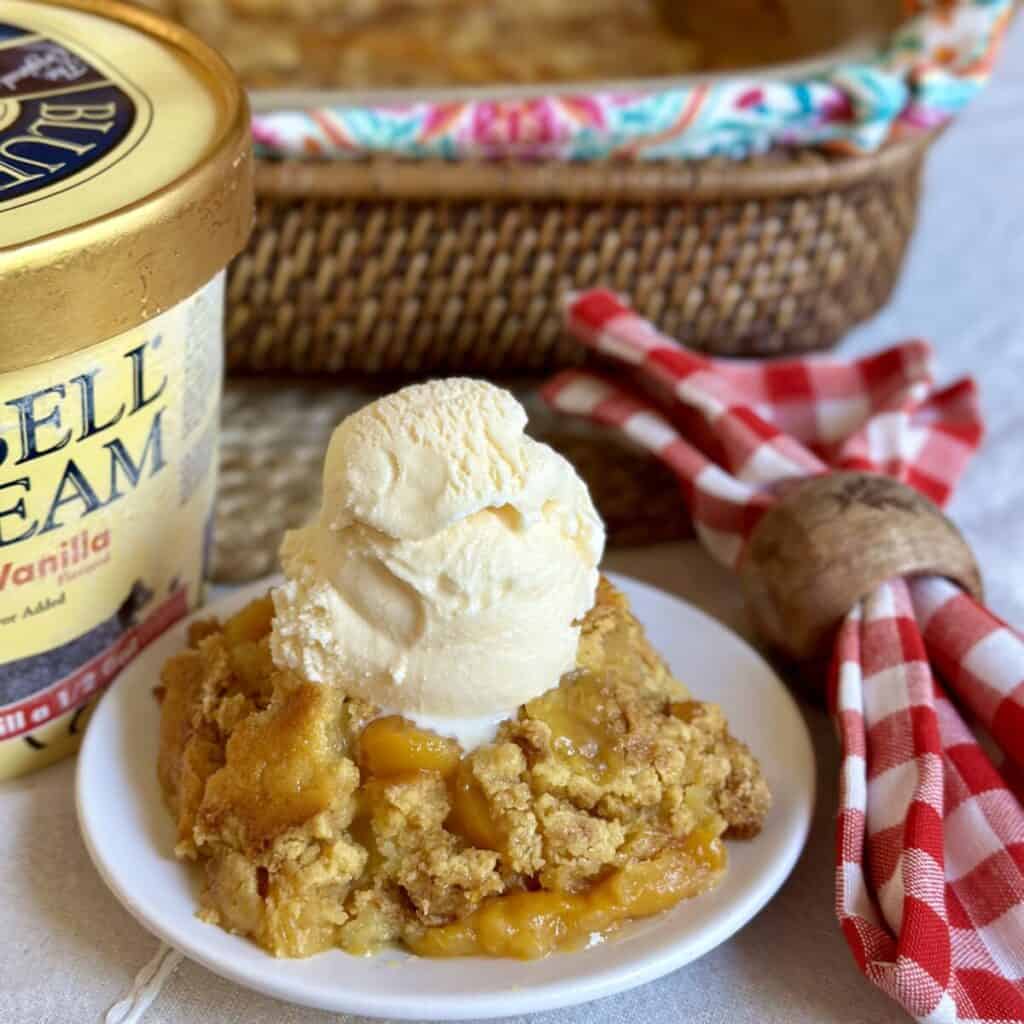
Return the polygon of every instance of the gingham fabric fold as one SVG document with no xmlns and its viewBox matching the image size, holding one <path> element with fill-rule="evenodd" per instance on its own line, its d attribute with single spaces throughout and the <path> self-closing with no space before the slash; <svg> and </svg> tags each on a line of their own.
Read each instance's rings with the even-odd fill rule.
<svg viewBox="0 0 1024 1024">
<path fill-rule="evenodd" d="M 1024 1022 L 1024 671 L 1024 639 L 963 591 L 944 579 L 890 580 L 852 609 L 838 631 L 828 691 L 843 753 L 837 831 L 836 910 L 845 936 L 861 971 L 921 1022 Z M 752 364 L 705 358 L 666 338 L 609 292 L 595 291 L 570 299 L 567 326 L 579 340 L 617 366 L 609 374 L 569 370 L 543 389 L 552 407 L 618 428 L 675 470 L 700 538 L 715 557 L 735 569 L 742 559 L 746 540 L 785 480 L 844 468 L 888 474 L 944 505 L 981 438 L 982 428 L 972 381 L 935 389 L 927 344 L 912 341 L 853 363 L 827 358 Z"/>
</svg>

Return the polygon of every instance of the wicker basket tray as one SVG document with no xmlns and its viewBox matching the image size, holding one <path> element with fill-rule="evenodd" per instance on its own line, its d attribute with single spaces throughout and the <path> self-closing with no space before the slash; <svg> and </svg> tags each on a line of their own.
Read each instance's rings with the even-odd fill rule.
<svg viewBox="0 0 1024 1024">
<path fill-rule="evenodd" d="M 894 142 L 873 155 L 852 156 L 778 152 L 740 162 L 710 161 L 663 164 L 474 164 L 381 160 L 365 162 L 262 162 L 257 171 L 257 223 L 248 248 L 233 264 L 229 280 L 228 361 L 231 371 L 254 373 L 512 373 L 544 371 L 579 361 L 581 354 L 561 331 L 560 302 L 566 291 L 601 284 L 626 292 L 638 310 L 695 347 L 719 354 L 765 355 L 827 348 L 885 303 L 896 280 L 915 221 L 923 158 L 931 136 Z"/>
</svg>

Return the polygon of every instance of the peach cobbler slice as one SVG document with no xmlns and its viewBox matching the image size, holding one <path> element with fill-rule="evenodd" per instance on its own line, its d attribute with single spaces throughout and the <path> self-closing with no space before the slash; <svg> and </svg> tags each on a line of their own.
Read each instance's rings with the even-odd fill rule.
<svg viewBox="0 0 1024 1024">
<path fill-rule="evenodd" d="M 495 742 L 465 752 L 456 743 L 324 686 L 313 685 L 272 665 L 267 642 L 273 611 L 269 598 L 255 601 L 222 625 L 212 620 L 192 626 L 189 648 L 169 661 L 163 671 L 159 777 L 177 825 L 177 855 L 198 862 L 203 873 L 200 917 L 252 938 L 277 956 L 305 956 L 333 947 L 364 954 L 396 940 L 423 956 L 489 955 L 531 958 L 575 947 L 629 919 L 651 915 L 711 888 L 726 868 L 725 838 L 756 835 L 771 800 L 758 764 L 746 748 L 731 736 L 719 708 L 690 699 L 649 644 L 622 594 L 602 580 L 595 606 L 583 622 L 577 669 L 500 726 Z"/>
</svg>

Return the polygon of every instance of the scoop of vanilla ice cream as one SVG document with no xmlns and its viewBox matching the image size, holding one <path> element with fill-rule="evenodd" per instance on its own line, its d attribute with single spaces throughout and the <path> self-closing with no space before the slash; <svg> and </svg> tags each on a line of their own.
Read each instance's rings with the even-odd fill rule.
<svg viewBox="0 0 1024 1024">
<path fill-rule="evenodd" d="M 580 620 L 594 602 L 605 532 L 585 486 L 565 458 L 525 435 L 526 412 L 510 393 L 479 380 L 449 379 L 405 388 L 369 405 L 344 420 L 333 434 L 325 461 L 322 506 L 316 521 L 286 535 L 280 553 L 287 581 L 274 591 L 275 615 L 271 642 L 274 660 L 313 681 L 337 686 L 348 694 L 412 717 L 467 718 L 505 713 L 552 687 L 575 662 Z"/>
</svg>

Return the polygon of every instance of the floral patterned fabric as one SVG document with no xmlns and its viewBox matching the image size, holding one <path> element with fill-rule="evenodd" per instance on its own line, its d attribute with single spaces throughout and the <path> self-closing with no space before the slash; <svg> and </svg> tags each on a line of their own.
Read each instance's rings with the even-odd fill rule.
<svg viewBox="0 0 1024 1024">
<path fill-rule="evenodd" d="M 420 102 L 362 107 L 330 107 L 262 113 L 254 116 L 253 127 L 259 155 L 334 159 L 381 153 L 414 158 L 504 157 L 591 160 L 606 158 L 671 159 L 718 156 L 742 158 L 777 145 L 818 146 L 855 152 L 874 151 L 893 135 L 930 129 L 954 117 L 986 83 L 1012 11 L 1012 0 L 908 0 L 917 12 L 865 63 L 838 65 L 810 79 L 789 81 L 730 80 L 644 92 L 605 92 L 517 99 Z"/>
</svg>

